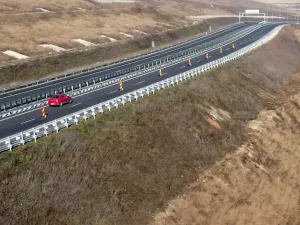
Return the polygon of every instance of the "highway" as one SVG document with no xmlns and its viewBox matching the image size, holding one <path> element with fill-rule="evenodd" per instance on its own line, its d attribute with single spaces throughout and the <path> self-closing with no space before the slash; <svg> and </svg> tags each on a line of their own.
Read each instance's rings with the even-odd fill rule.
<svg viewBox="0 0 300 225">
<path fill-rule="evenodd" d="M 34 86 L 24 88 L 20 90 L 16 90 L 6 93 L 0 94 L 0 105 L 15 100 L 21 99 L 28 96 L 37 95 L 38 93 L 42 93 L 52 91 L 57 88 L 76 83 L 97 77 L 101 76 L 105 78 L 105 75 L 145 63 L 149 63 L 156 59 L 170 55 L 186 49 L 191 48 L 227 35 L 235 33 L 250 26 L 250 24 L 243 24 L 230 27 L 225 29 L 214 33 L 210 35 L 198 38 L 184 43 L 177 46 L 171 47 L 154 53 L 149 55 L 142 56 L 136 60 L 132 60 L 118 64 L 109 66 L 102 69 L 92 71 L 88 72 L 82 74 L 53 81 Z"/>
<path fill-rule="evenodd" d="M 175 64 L 163 69 L 163 77 L 158 76 L 158 71 L 152 72 L 139 77 L 135 77 L 130 80 L 123 82 L 124 91 L 118 91 L 118 85 L 108 86 L 98 90 L 74 98 L 74 103 L 66 105 L 62 107 L 46 107 L 46 112 L 49 116 L 45 119 L 42 119 L 40 113 L 40 109 L 39 109 L 12 117 L 6 120 L 0 121 L 0 139 L 14 134 L 18 132 L 21 132 L 44 123 L 67 115 L 99 103 L 137 89 L 143 86 L 146 86 L 161 80 L 183 72 L 195 67 L 205 64 L 210 61 L 223 57 L 256 41 L 278 25 L 269 24 L 268 25 L 258 29 L 257 31 L 251 33 L 235 42 L 236 49 L 231 49 L 231 43 L 223 47 L 223 53 L 220 55 L 219 48 L 209 53 L 210 59 L 206 60 L 203 55 L 197 57 L 192 59 L 192 66 L 188 66 L 186 62 Z"/>
</svg>

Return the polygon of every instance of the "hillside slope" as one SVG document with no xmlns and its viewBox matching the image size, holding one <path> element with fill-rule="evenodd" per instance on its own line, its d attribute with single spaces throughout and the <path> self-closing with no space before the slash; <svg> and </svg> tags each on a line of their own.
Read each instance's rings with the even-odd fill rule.
<svg viewBox="0 0 300 225">
<path fill-rule="evenodd" d="M 224 221 L 233 222 L 239 220 L 229 220 L 239 212 L 245 213 L 246 208 L 235 207 L 252 204 L 248 202 L 263 199 L 271 199 L 279 193 L 283 195 L 285 186 L 276 186 L 280 181 L 278 176 L 284 176 L 290 183 L 288 191 L 270 213 L 280 211 L 281 202 L 294 198 L 290 206 L 278 216 L 278 221 L 295 221 L 296 202 L 299 193 L 295 192 L 298 180 L 298 164 L 289 167 L 285 160 L 277 177 L 273 176 L 279 162 L 275 157 L 282 147 L 274 142 L 274 154 L 262 148 L 260 152 L 253 150 L 253 156 L 246 157 L 242 165 L 250 169 L 239 172 L 240 165 L 235 162 L 239 157 L 249 153 L 248 149 L 236 153 L 238 157 L 226 161 L 228 154 L 236 152 L 238 148 L 249 140 L 248 122 L 255 119 L 259 112 L 265 110 L 275 110 L 281 102 L 277 100 L 280 96 L 282 85 L 286 85 L 293 74 L 300 71 L 300 43 L 296 36 L 295 28 L 287 27 L 272 42 L 245 57 L 178 86 L 104 114 L 63 131 L 19 148 L 11 152 L 0 153 L 0 220 L 5 224 L 49 224 L 135 225 L 144 225 L 153 223 L 164 224 L 200 224 L 197 215 L 203 216 L 207 224 L 217 224 L 222 218 L 216 218 L 214 212 L 224 213 Z M 206 174 L 220 176 L 220 184 L 208 183 L 210 186 L 198 186 L 197 181 Z M 201 194 L 202 188 L 211 189 L 213 196 L 192 198 L 189 191 L 192 183 L 194 192 Z M 185 209 L 179 208 L 177 202 L 173 208 L 172 200 L 183 195 L 188 195 Z M 266 176 L 253 166 L 266 163 L 272 168 Z M 260 193 L 259 184 L 255 183 L 259 176 L 262 184 L 269 184 L 270 196 L 264 196 L 266 188 Z M 219 175 L 216 163 L 225 160 L 224 171 Z M 248 182 L 253 181 L 253 187 L 246 189 L 242 184 L 243 179 Z M 226 204 L 230 200 L 235 204 L 232 209 L 229 205 L 223 208 L 222 201 Z M 293 137 L 298 134 L 298 128 L 292 125 Z M 171 205 L 167 215 L 157 216 Z M 252 198 L 251 192 L 255 187 L 257 194 Z M 252 144 L 268 144 L 268 140 Z M 269 134 L 270 138 L 276 137 L 277 133 Z M 263 213 L 264 208 L 260 207 L 261 215 L 269 215 Z M 203 202 L 211 203 L 212 208 L 207 204 L 203 207 Z M 269 177 L 273 180 L 272 184 L 268 183 Z M 278 126 L 282 128 L 282 119 Z M 206 180 L 210 182 L 210 177 L 206 176 Z M 297 153 L 292 160 L 297 160 Z M 253 216 L 256 211 L 249 211 Z M 295 137 L 292 143 L 297 143 Z M 286 155 L 286 160 L 291 156 Z M 234 198 L 229 194 L 235 194 Z M 270 203 L 268 210 L 272 208 Z"/>
</svg>

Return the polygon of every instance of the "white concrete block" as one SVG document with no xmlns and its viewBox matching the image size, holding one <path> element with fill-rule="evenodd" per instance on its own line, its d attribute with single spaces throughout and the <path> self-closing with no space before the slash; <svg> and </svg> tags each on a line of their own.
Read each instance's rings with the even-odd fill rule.
<svg viewBox="0 0 300 225">
<path fill-rule="evenodd" d="M 42 8 L 36 8 L 39 10 L 43 12 L 51 12 L 49 10 Z"/>
<path fill-rule="evenodd" d="M 73 39 L 73 41 L 74 41 L 81 44 L 85 46 L 92 46 L 97 44 L 95 44 L 90 42 L 82 39 Z"/>
<path fill-rule="evenodd" d="M 144 35 L 148 35 L 148 34 L 142 31 L 135 29 L 133 30 L 136 32 Z"/>
<path fill-rule="evenodd" d="M 115 42 L 119 41 L 115 39 L 104 35 L 100 35 L 104 38 L 105 38 L 109 39 L 111 42 Z"/>
<path fill-rule="evenodd" d="M 29 58 L 28 56 L 21 54 L 17 52 L 10 50 L 6 50 L 8 51 L 4 51 L 3 54 L 5 54 L 9 56 L 13 57 L 17 59 L 25 59 Z"/>
<path fill-rule="evenodd" d="M 134 38 L 135 37 L 131 35 L 123 32 L 121 32 L 119 33 L 130 38 Z"/>
<path fill-rule="evenodd" d="M 42 47 L 51 49 L 58 52 L 63 51 L 65 51 L 65 49 L 57 46 L 56 45 L 48 44 L 41 44 L 43 45 L 39 45 Z"/>
</svg>

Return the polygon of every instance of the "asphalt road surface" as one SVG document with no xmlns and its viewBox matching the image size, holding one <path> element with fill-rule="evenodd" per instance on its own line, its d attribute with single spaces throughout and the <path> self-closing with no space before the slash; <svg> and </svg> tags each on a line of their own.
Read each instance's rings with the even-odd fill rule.
<svg viewBox="0 0 300 225">
<path fill-rule="evenodd" d="M 225 29 L 204 37 L 198 38 L 196 39 L 178 46 L 171 47 L 167 49 L 154 53 L 150 55 L 144 56 L 138 59 L 125 62 L 115 65 L 110 66 L 97 70 L 91 71 L 78 75 L 57 80 L 52 81 L 48 83 L 44 83 L 39 85 L 28 87 L 21 89 L 12 91 L 8 93 L 0 94 L 0 104 L 2 104 L 15 100 L 45 92 L 52 90 L 56 88 L 74 84 L 83 81 L 97 77 L 106 75 L 120 70 L 125 69 L 145 63 L 152 62 L 152 61 L 178 52 L 211 41 L 226 35 L 240 31 L 249 27 L 251 24 L 242 24 Z"/>
<path fill-rule="evenodd" d="M 158 71 L 152 72 L 130 80 L 123 82 L 123 86 L 124 90 L 122 92 L 118 91 L 119 86 L 116 84 L 79 96 L 73 99 L 75 101 L 71 104 L 68 104 L 61 107 L 46 107 L 45 109 L 48 117 L 44 119 L 41 118 L 41 110 L 39 109 L 15 116 L 0 122 L 0 139 L 26 130 L 42 124 L 44 123 L 67 115 L 83 109 L 132 91 L 178 74 L 188 70 L 205 64 L 210 61 L 212 61 L 225 56 L 246 46 L 256 41 L 273 29 L 277 25 L 269 24 L 234 42 L 236 47 L 235 50 L 231 49 L 231 43 L 223 47 L 223 53 L 220 55 L 219 48 L 209 53 L 210 59 L 206 60 L 203 55 L 197 57 L 192 59 L 192 66 L 188 66 L 186 61 L 163 69 L 163 77 L 158 76 Z"/>
</svg>

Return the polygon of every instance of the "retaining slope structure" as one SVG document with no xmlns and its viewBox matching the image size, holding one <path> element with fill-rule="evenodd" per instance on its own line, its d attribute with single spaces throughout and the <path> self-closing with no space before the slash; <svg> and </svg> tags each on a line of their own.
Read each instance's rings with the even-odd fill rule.
<svg viewBox="0 0 300 225">
<path fill-rule="evenodd" d="M 224 37 L 218 38 L 211 42 L 202 44 L 196 47 L 187 49 L 155 60 L 151 62 L 142 64 L 132 67 L 112 73 L 91 78 L 85 80 L 53 89 L 52 90 L 53 93 L 62 93 L 67 94 L 73 97 L 79 94 L 87 93 L 96 89 L 119 82 L 119 80 L 124 81 L 133 77 L 139 76 L 160 69 L 182 62 L 190 58 L 193 58 L 216 49 L 241 38 L 265 25 L 263 24 L 259 24 L 257 25 L 246 29 Z M 9 107 L 5 104 L 0 104 L 0 119 L 6 118 L 31 110 L 45 106 L 47 102 L 46 100 L 51 93 L 48 91 L 46 92 L 42 92 L 35 95 L 28 96 L 18 100 L 16 99 L 9 102 Z M 126 72 L 129 70 L 133 70 L 133 72 Z"/>
<path fill-rule="evenodd" d="M 57 132 L 63 128 L 67 128 L 73 124 L 77 124 L 81 121 L 92 117 L 95 118 L 97 114 L 102 113 L 105 111 L 113 109 L 137 99 L 152 94 L 162 89 L 175 85 L 192 78 L 202 73 L 236 59 L 261 46 L 275 37 L 280 31 L 284 25 L 279 25 L 263 37 L 250 45 L 239 50 L 224 57 L 204 65 L 166 79 L 151 85 L 141 88 L 137 90 L 107 101 L 66 116 L 44 124 L 14 135 L 0 140 L 0 152 L 11 150 L 16 146 L 23 145 L 27 142 L 34 141 L 36 142 L 38 138 L 49 135 L 50 133 Z"/>
</svg>

